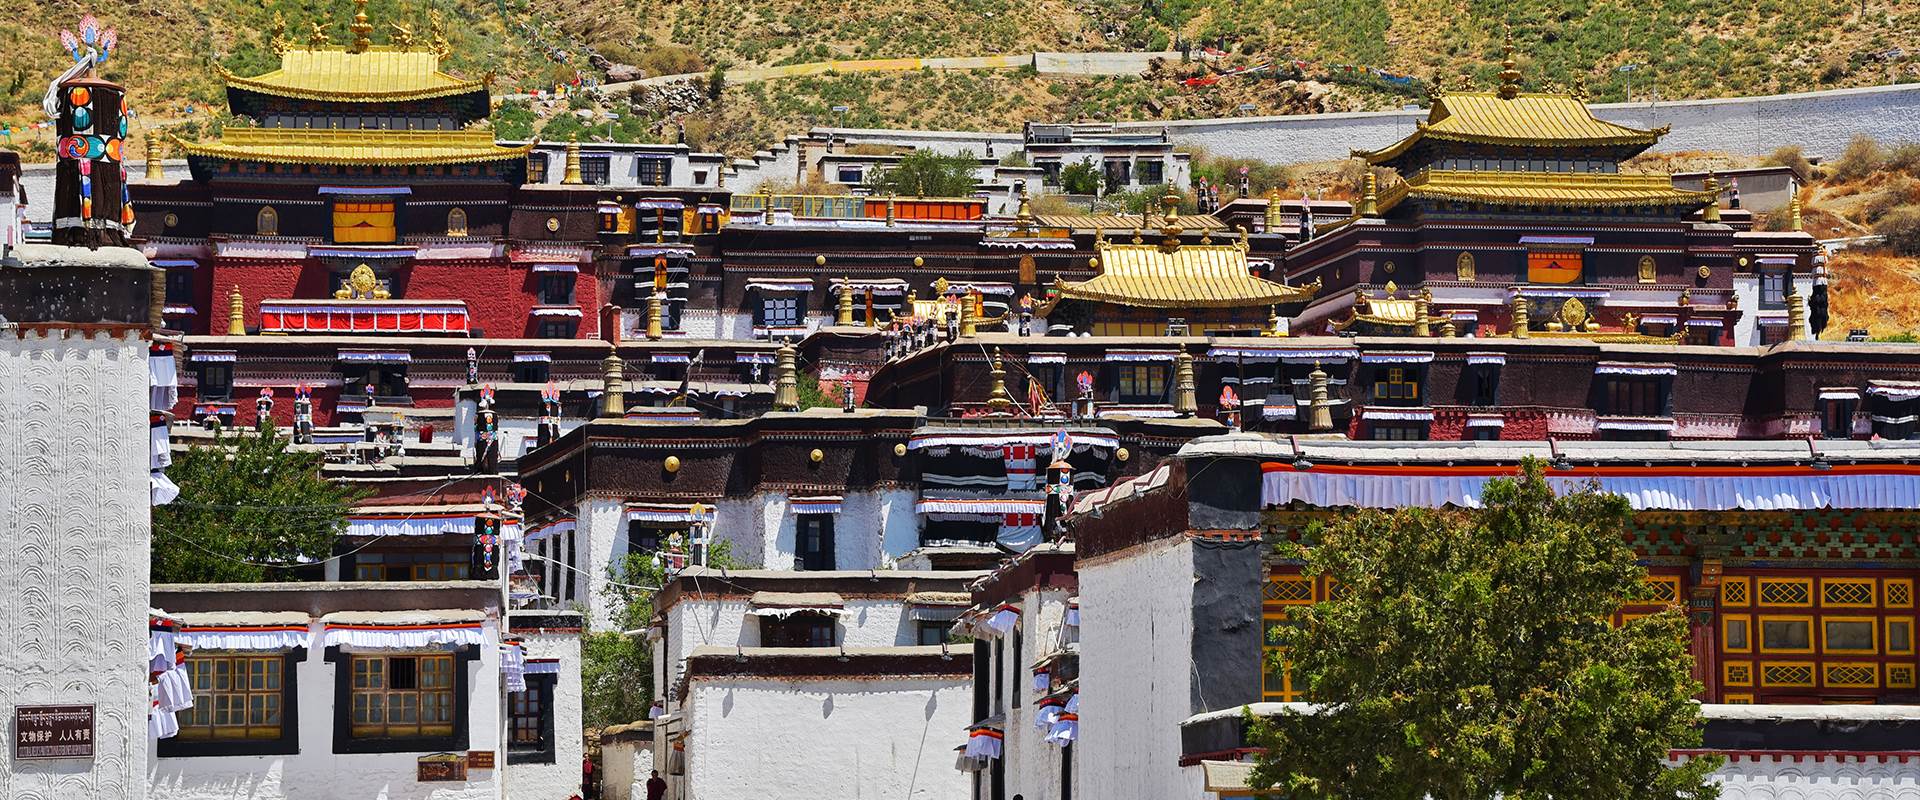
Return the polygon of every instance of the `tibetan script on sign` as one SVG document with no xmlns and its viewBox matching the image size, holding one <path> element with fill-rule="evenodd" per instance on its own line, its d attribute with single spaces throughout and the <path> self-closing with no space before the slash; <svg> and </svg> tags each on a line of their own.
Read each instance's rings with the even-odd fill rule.
<svg viewBox="0 0 1920 800">
<path fill-rule="evenodd" d="M 495 752 L 490 750 L 467 751 L 467 765 L 469 769 L 495 769 Z"/>
<path fill-rule="evenodd" d="M 59 759 L 90 759 L 94 757 L 95 705 L 41 705 L 15 707 L 14 759 L 22 760 Z"/>
</svg>

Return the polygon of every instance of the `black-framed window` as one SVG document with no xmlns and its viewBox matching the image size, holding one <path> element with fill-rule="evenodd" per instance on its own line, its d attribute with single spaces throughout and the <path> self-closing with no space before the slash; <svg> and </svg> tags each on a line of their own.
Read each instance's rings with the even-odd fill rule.
<svg viewBox="0 0 1920 800">
<path fill-rule="evenodd" d="M 360 398 L 366 396 L 366 386 L 374 386 L 374 395 L 379 398 L 409 398 L 410 392 L 407 374 L 409 365 L 400 363 L 350 363 L 341 365 L 342 397 Z"/>
<path fill-rule="evenodd" d="M 1664 416 L 1668 414 L 1668 379 L 1656 376 L 1621 376 L 1610 378 L 1604 383 L 1602 400 L 1605 414 L 1628 416 Z"/>
<path fill-rule="evenodd" d="M 1416 406 L 1422 403 L 1421 377 L 1423 372 L 1416 367 L 1391 366 L 1378 368 L 1373 371 L 1373 381 L 1370 392 L 1371 402 L 1378 405 L 1407 406 Z"/>
<path fill-rule="evenodd" d="M 1497 406 L 1501 366 L 1496 364 L 1475 364 L 1468 366 L 1463 377 L 1463 387 L 1466 391 L 1466 400 L 1470 406 L 1484 408 Z"/>
<path fill-rule="evenodd" d="M 835 569 L 834 515 L 826 514 L 803 514 L 796 517 L 795 550 L 795 569 L 803 571 L 822 571 Z"/>
<path fill-rule="evenodd" d="M 1169 402 L 1170 383 L 1169 379 L 1170 367 L 1159 363 L 1131 363 L 1113 365 L 1114 402 L 1130 404 L 1160 404 Z"/>
<path fill-rule="evenodd" d="M 952 621 L 920 620 L 915 623 L 916 629 L 916 644 L 923 646 L 938 645 L 950 641 Z"/>
<path fill-rule="evenodd" d="M 527 156 L 527 181 L 531 184 L 543 183 L 547 180 L 548 155 L 544 153 L 532 153 Z"/>
<path fill-rule="evenodd" d="M 1599 431 L 1599 440 L 1604 441 L 1635 442 L 1643 442 L 1666 441 L 1670 438 L 1670 431 L 1663 429 L 1643 430 L 1639 429 L 1619 429 L 1612 428 Z"/>
<path fill-rule="evenodd" d="M 988 678 L 991 668 L 991 653 L 987 639 L 974 639 L 973 646 L 973 721 L 984 720 L 990 713 L 990 700 L 988 692 L 989 683 Z"/>
<path fill-rule="evenodd" d="M 1107 191 L 1118 191 L 1131 183 L 1131 162 L 1127 159 L 1106 159 L 1103 163 L 1103 174 Z"/>
<path fill-rule="evenodd" d="M 546 272 L 540 273 L 539 286 L 540 303 L 544 305 L 570 305 L 574 303 L 574 294 L 577 280 L 574 273 Z"/>
<path fill-rule="evenodd" d="M 521 383 L 544 383 L 549 379 L 550 369 L 550 361 L 516 361 L 513 368 L 513 381 Z"/>
<path fill-rule="evenodd" d="M 832 616 L 818 613 L 802 612 L 783 617 L 761 617 L 761 645 L 767 647 L 833 647 L 836 643 L 835 623 Z"/>
<path fill-rule="evenodd" d="M 1395 421 L 1391 422 L 1369 422 L 1367 426 L 1369 430 L 1369 438 L 1378 441 L 1419 441 L 1427 438 L 1427 427 L 1425 423 Z"/>
<path fill-rule="evenodd" d="M 1142 184 L 1151 186 L 1160 184 L 1164 182 L 1164 165 L 1162 161 L 1155 159 L 1150 160 L 1142 160 L 1138 162 L 1139 179 Z"/>
<path fill-rule="evenodd" d="M 967 515 L 955 515 L 928 519 L 922 529 L 921 542 L 962 541 L 984 543 L 993 543 L 999 535 L 1001 523 Z"/>
<path fill-rule="evenodd" d="M 1502 428 L 1498 426 L 1471 426 L 1466 429 L 1466 439 L 1476 441 L 1496 441 L 1500 439 Z"/>
<path fill-rule="evenodd" d="M 1033 165 L 1042 172 L 1042 181 L 1044 185 L 1051 186 L 1059 184 L 1063 167 L 1062 162 L 1058 160 L 1036 160 Z"/>
<path fill-rule="evenodd" d="M 605 185 L 609 183 L 610 177 L 610 156 L 602 155 L 585 155 L 580 158 L 581 179 L 583 184 L 590 185 Z"/>
<path fill-rule="evenodd" d="M 635 161 L 635 176 L 638 184 L 644 186 L 665 186 L 671 182 L 671 172 L 672 160 L 663 158 L 637 157 Z"/>
<path fill-rule="evenodd" d="M 1005 707 L 1006 654 L 1006 642 L 1004 638 L 994 638 L 992 650 L 993 686 L 993 709 L 997 712 L 1003 711 Z"/>
<path fill-rule="evenodd" d="M 559 318 L 557 319 L 542 319 L 536 328 L 536 337 L 544 339 L 568 339 L 575 338 L 579 322 L 570 318 Z"/>
<path fill-rule="evenodd" d="M 1781 344 L 1789 340 L 1790 328 L 1785 325 L 1769 325 L 1763 324 L 1758 327 L 1758 343 L 1762 346 L 1771 346 Z"/>
<path fill-rule="evenodd" d="M 327 648 L 325 659 L 334 665 L 335 679 L 333 752 L 337 754 L 439 752 L 468 750 L 470 699 L 469 666 L 478 659 L 478 647 L 466 646 L 450 651 L 424 652 L 366 653 L 342 652 L 338 646 Z"/>
<path fill-rule="evenodd" d="M 800 324 L 800 311 L 804 306 L 804 298 L 798 295 L 787 294 L 763 297 L 760 302 L 758 323 L 764 326 L 796 326 Z"/>
<path fill-rule="evenodd" d="M 293 754 L 299 752 L 297 667 L 306 657 L 306 648 L 294 648 L 285 652 L 199 651 L 187 658 L 186 667 L 195 697 L 195 708 L 179 713 L 180 734 L 159 741 L 157 754 L 162 758 Z"/>
<path fill-rule="evenodd" d="M 1857 400 L 1848 398 L 1837 398 L 1823 401 L 1822 426 L 1824 439 L 1844 439 L 1851 438 Z"/>
<path fill-rule="evenodd" d="M 165 302 L 169 305 L 190 305 L 193 301 L 194 277 L 193 270 L 189 268 L 171 268 L 166 271 L 165 280 Z"/>
<path fill-rule="evenodd" d="M 628 532 L 627 553 L 634 555 L 649 555 L 664 550 L 676 535 L 680 536 L 684 542 L 688 531 L 688 525 L 633 520 L 628 523 Z"/>
<path fill-rule="evenodd" d="M 204 362 L 198 365 L 197 396 L 202 401 L 230 401 L 233 395 L 232 376 L 233 371 L 231 362 Z"/>
<path fill-rule="evenodd" d="M 1792 277 L 1787 269 L 1764 269 L 1759 273 L 1760 293 L 1760 309 L 1783 309 L 1787 307 L 1787 297 L 1792 291 Z"/>
<path fill-rule="evenodd" d="M 1004 668 L 1011 674 L 1010 680 L 1012 685 L 1011 698 L 1011 706 L 1016 709 L 1022 706 L 1024 694 L 1032 682 L 1025 679 L 1026 675 L 1023 669 L 1025 662 L 1022 628 L 1016 627 L 1013 631 L 1013 639 L 1011 645 L 1011 660 Z"/>
<path fill-rule="evenodd" d="M 352 566 L 353 581 L 423 581 L 468 580 L 471 575 L 471 550 L 409 549 L 394 551 L 361 551 L 354 554 Z"/>
<path fill-rule="evenodd" d="M 554 729 L 554 696 L 558 675 L 550 674 L 525 675 L 526 690 L 508 694 L 508 734 L 507 763 L 512 764 L 551 764 L 556 762 L 557 739 Z"/>
</svg>

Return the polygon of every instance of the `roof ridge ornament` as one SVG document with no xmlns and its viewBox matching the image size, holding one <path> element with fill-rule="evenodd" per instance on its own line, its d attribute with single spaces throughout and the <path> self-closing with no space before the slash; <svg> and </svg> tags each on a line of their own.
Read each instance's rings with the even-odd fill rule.
<svg viewBox="0 0 1920 800">
<path fill-rule="evenodd" d="M 356 11 L 348 28 L 353 37 L 349 52 L 362 53 L 367 51 L 371 45 L 370 34 L 373 27 L 368 21 L 366 12 L 367 0 L 355 0 Z"/>
<path fill-rule="evenodd" d="M 1499 98 L 1509 100 L 1514 99 L 1520 92 L 1520 83 L 1522 75 L 1517 68 L 1517 63 L 1514 57 L 1514 48 L 1511 27 L 1509 24 L 1504 32 L 1502 68 L 1497 77 L 1502 81 L 1497 90 Z"/>
</svg>

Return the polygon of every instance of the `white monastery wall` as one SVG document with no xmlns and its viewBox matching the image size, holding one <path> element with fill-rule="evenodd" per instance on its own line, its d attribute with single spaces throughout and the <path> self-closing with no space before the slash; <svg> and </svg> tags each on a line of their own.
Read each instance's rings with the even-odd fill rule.
<svg viewBox="0 0 1920 800">
<path fill-rule="evenodd" d="M 506 766 L 506 796 L 516 800 L 562 800 L 578 788 L 585 748 L 582 734 L 583 704 L 581 673 L 582 662 L 580 636 L 574 633 L 544 634 L 520 631 L 528 659 L 559 659 L 560 669 L 553 693 L 555 753 L 552 764 L 514 764 Z M 504 752 L 496 763 L 505 764 Z"/>
<path fill-rule="evenodd" d="M 1176 538 L 1149 543 L 1077 566 L 1081 602 L 1080 739 L 1076 746 L 1075 795 L 1093 798 L 1182 798 L 1188 782 L 1174 756 L 1181 752 L 1180 723 L 1191 715 L 1193 546 L 1187 540 Z"/>
<path fill-rule="evenodd" d="M 589 629 L 606 631 L 612 624 L 613 602 L 606 590 L 606 569 L 617 556 L 623 556 L 627 552 L 628 542 L 624 505 L 616 500 L 588 499 L 578 503 L 576 517 L 576 554 L 580 556 L 577 568 L 583 572 L 569 572 L 561 568 L 561 581 L 573 581 L 576 597 L 584 601 Z"/>
<path fill-rule="evenodd" d="M 1773 756 L 1739 756 L 1728 761 L 1713 776 L 1722 786 L 1721 800 L 1920 800 L 1920 759 L 1909 757 L 1863 757 L 1804 759 Z"/>
<path fill-rule="evenodd" d="M 1008 796 L 1019 795 L 1036 800 L 1060 797 L 1063 749 L 1044 741 L 1048 731 L 1034 727 L 1034 715 L 1040 695 L 1033 690 L 1032 666 L 1041 659 L 1064 648 L 1063 625 L 1068 593 L 1061 590 L 1028 590 L 1021 598 L 1023 635 L 1022 652 L 1007 665 L 1022 700 L 1018 708 L 1009 708 L 1003 744 L 1006 762 L 1011 769 L 1006 778 Z"/>
<path fill-rule="evenodd" d="M 676 800 L 811 800 L 815 798 L 896 798 L 900 800 L 965 800 L 969 792 L 968 777 L 954 769 L 954 748 L 970 717 L 970 682 L 965 679 L 896 677 L 797 681 L 750 677 L 695 679 L 691 688 L 690 728 L 697 732 L 686 748 L 688 796 Z"/>
<path fill-rule="evenodd" d="M 0 797 L 22 800 L 116 800 L 145 797 L 147 684 L 146 680 L 150 529 L 147 465 L 148 343 L 139 337 L 0 331 L 0 505 L 7 517 L 0 527 L 0 642 L 0 711 L 11 740 L 16 705 L 87 704 L 95 705 L 95 756 L 89 760 L 14 761 L 12 742 L 0 747 Z"/>
<path fill-rule="evenodd" d="M 467 664 L 469 692 L 468 721 L 469 750 L 495 750 L 496 770 L 470 770 L 467 782 L 423 783 L 417 781 L 418 758 L 437 751 L 369 754 L 333 754 L 336 664 L 325 660 L 323 651 L 311 648 L 297 667 L 299 753 L 294 755 L 153 758 L 149 778 L 150 797 L 174 800 L 488 800 L 499 797 L 499 767 L 506 766 L 502 746 L 497 619 L 483 625 L 484 642 L 477 659 Z M 323 634 L 321 623 L 315 622 L 310 636 L 318 643 Z M 576 745 L 575 769 L 580 762 Z"/>
</svg>

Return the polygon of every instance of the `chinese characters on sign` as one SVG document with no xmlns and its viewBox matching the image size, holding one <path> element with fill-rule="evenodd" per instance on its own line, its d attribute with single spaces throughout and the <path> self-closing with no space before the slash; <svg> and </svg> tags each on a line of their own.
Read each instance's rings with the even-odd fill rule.
<svg viewBox="0 0 1920 800">
<path fill-rule="evenodd" d="M 80 758 L 91 759 L 94 755 L 95 709 L 94 705 L 44 705 L 15 707 L 15 729 L 14 758 L 19 760 Z"/>
</svg>

